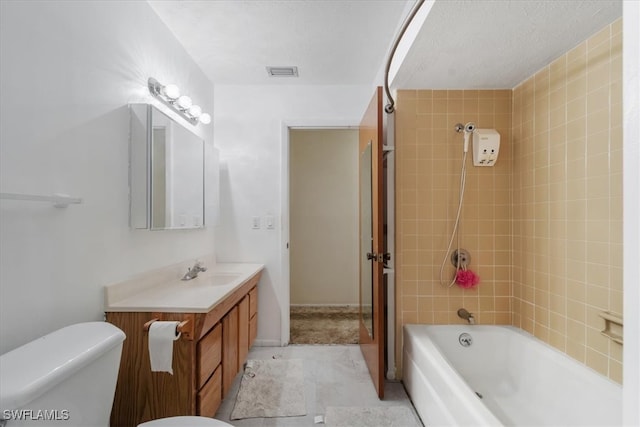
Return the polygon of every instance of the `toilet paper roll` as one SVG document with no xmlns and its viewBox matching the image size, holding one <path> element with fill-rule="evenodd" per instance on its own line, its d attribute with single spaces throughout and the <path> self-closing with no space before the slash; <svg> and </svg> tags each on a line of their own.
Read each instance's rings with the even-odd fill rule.
<svg viewBox="0 0 640 427">
<path fill-rule="evenodd" d="M 175 321 L 155 321 L 149 326 L 148 344 L 151 367 L 151 371 L 156 372 L 166 372 L 173 374 L 172 366 L 173 352 L 173 342 L 179 338 L 181 334 L 175 332 L 179 322 Z"/>
</svg>

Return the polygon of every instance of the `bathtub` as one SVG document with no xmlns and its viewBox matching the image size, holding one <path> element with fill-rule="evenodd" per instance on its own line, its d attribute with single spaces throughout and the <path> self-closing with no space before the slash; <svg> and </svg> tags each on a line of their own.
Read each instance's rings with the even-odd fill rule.
<svg viewBox="0 0 640 427">
<path fill-rule="evenodd" d="M 613 426 L 622 424 L 622 387 L 525 332 L 511 326 L 404 325 L 403 382 L 425 426 L 485 425 L 542 426 Z"/>
</svg>

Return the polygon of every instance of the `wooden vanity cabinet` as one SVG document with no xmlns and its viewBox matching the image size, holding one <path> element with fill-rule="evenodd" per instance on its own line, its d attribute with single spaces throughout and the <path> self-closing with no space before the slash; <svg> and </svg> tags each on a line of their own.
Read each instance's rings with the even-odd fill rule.
<svg viewBox="0 0 640 427">
<path fill-rule="evenodd" d="M 107 321 L 122 329 L 127 334 L 123 346 L 120 368 L 111 417 L 111 426 L 136 426 L 141 423 L 154 419 L 176 416 L 196 415 L 213 417 L 245 361 L 252 342 L 252 319 L 257 317 L 252 310 L 257 311 L 257 286 L 261 273 L 259 272 L 206 313 L 106 312 Z M 142 325 L 153 319 L 171 321 L 189 320 L 180 339 L 174 342 L 173 365 L 173 375 L 162 372 L 151 372 L 148 348 L 148 336 Z"/>
</svg>

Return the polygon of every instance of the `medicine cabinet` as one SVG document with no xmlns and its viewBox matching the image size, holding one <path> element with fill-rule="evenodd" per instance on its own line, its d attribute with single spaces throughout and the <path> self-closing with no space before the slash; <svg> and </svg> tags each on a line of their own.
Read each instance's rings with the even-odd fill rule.
<svg viewBox="0 0 640 427">
<path fill-rule="evenodd" d="M 204 228 L 204 198 L 205 146 L 202 138 L 152 105 L 148 104 L 130 104 L 130 162 L 129 167 L 130 201 L 130 224 L 132 228 L 156 230 Z"/>
</svg>

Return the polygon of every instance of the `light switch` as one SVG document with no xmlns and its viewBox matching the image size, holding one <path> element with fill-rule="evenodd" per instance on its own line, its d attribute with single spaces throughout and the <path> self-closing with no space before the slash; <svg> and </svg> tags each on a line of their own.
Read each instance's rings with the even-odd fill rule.
<svg viewBox="0 0 640 427">
<path fill-rule="evenodd" d="M 252 229 L 259 229 L 261 228 L 261 224 L 260 217 L 256 216 L 252 217 Z"/>
<path fill-rule="evenodd" d="M 274 229 L 275 227 L 274 221 L 274 217 L 269 215 L 265 217 L 266 228 L 269 229 Z"/>
</svg>

